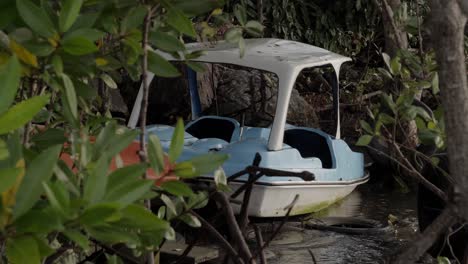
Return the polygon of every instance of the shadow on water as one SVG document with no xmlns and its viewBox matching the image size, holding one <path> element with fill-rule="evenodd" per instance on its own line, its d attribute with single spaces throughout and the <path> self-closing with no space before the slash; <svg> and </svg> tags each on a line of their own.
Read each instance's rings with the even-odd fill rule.
<svg viewBox="0 0 468 264">
<path fill-rule="evenodd" d="M 388 232 L 373 234 L 346 234 L 334 232 L 305 229 L 300 222 L 288 222 L 265 253 L 269 263 L 286 263 L 290 264 L 301 263 L 313 263 L 313 255 L 317 263 L 383 263 L 383 258 L 393 253 L 406 242 L 414 236 L 418 229 L 416 215 L 416 198 L 414 193 L 405 194 L 397 190 L 391 190 L 378 184 L 366 184 L 359 187 L 342 201 L 321 212 L 312 216 L 313 218 L 334 216 L 345 217 L 358 217 L 376 220 L 383 224 L 389 225 Z M 259 224 L 263 232 L 265 238 L 269 237 L 277 222 Z M 254 243 L 253 235 L 250 235 L 250 242 Z"/>
</svg>

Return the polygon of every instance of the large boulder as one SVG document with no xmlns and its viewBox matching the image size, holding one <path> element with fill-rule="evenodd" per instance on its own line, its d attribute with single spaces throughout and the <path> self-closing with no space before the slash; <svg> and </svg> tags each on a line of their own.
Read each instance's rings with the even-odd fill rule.
<svg viewBox="0 0 468 264">
<path fill-rule="evenodd" d="M 278 90 L 278 82 L 277 78 L 274 74 L 258 70 L 242 68 L 233 66 L 221 65 L 214 66 L 207 66 L 207 72 L 198 75 L 199 92 L 203 110 L 206 114 L 216 114 L 234 117 L 240 120 L 242 115 L 244 115 L 246 125 L 257 126 L 269 126 L 275 114 Z M 294 89 L 291 96 L 288 113 L 288 123 L 305 126 L 316 126 L 318 123 L 314 110 L 310 104 Z"/>
<path fill-rule="evenodd" d="M 228 65 L 212 65 L 206 64 L 206 71 L 197 75 L 199 93 L 203 114 L 208 115 L 218 115 L 232 117 L 240 121 L 244 115 L 245 125 L 254 126 L 270 126 L 275 114 L 278 90 L 278 81 L 276 75 L 263 71 Z M 187 120 L 191 118 L 190 98 L 185 72 L 181 66 L 179 70 L 183 73 L 181 78 L 155 78 L 151 84 L 150 88 L 147 124 L 174 124 L 178 116 Z M 298 91 L 294 89 L 291 96 L 288 114 L 288 123 L 296 125 L 316 127 L 318 123 L 315 111 L 308 101 L 300 95 Z M 130 82 L 124 85 L 120 91 L 129 109 L 132 109 L 140 83 Z"/>
</svg>

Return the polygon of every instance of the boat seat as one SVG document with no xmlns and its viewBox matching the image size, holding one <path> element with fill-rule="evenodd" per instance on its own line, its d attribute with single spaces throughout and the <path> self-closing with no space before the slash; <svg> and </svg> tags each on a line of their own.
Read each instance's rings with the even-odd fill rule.
<svg viewBox="0 0 468 264">
<path fill-rule="evenodd" d="M 197 119 L 187 125 L 186 132 L 199 139 L 208 138 L 216 138 L 221 139 L 227 142 L 231 142 L 234 133 L 239 127 L 239 123 L 235 120 L 230 118 L 226 118 L 214 116 L 206 116 Z"/>
<path fill-rule="evenodd" d="M 321 159 L 323 169 L 324 168 L 332 168 L 333 163 L 331 154 L 329 146 L 325 137 L 315 132 L 309 130 L 299 129 L 289 129 L 285 130 L 284 137 L 284 143 L 298 150 L 302 158 L 309 158 L 313 157 Z"/>
</svg>

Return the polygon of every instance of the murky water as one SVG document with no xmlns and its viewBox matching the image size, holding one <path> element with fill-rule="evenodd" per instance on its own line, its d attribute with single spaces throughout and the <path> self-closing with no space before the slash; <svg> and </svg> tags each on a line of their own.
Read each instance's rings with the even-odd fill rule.
<svg viewBox="0 0 468 264">
<path fill-rule="evenodd" d="M 404 194 L 398 191 L 385 189 L 379 185 L 371 184 L 364 184 L 338 204 L 321 213 L 320 216 L 361 217 L 376 220 L 384 224 L 389 224 L 388 232 L 384 232 L 377 234 L 364 234 L 354 235 L 325 231 L 312 230 L 303 228 L 300 223 L 287 223 L 265 253 L 269 263 L 286 263 L 290 264 L 301 263 L 316 263 L 336 264 L 340 263 L 383 263 L 383 258 L 394 252 L 412 237 L 417 231 L 415 194 Z M 266 239 L 274 227 L 274 223 L 259 223 Z M 250 242 L 255 243 L 252 237 Z"/>
</svg>

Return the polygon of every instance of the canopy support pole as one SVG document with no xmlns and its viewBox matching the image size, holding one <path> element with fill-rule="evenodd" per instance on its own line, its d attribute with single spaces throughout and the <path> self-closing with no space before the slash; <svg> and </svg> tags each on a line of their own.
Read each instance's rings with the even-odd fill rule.
<svg viewBox="0 0 468 264">
<path fill-rule="evenodd" d="M 139 89 L 129 120 L 127 126 L 132 129 L 136 128 L 140 115 L 142 103 L 143 95 L 143 82 L 142 82 Z M 154 73 L 148 72 L 147 83 L 148 83 L 148 87 L 150 87 L 150 84 L 154 77 Z"/>
<path fill-rule="evenodd" d="M 201 103 L 198 91 L 197 74 L 195 71 L 188 67 L 187 66 L 187 71 L 186 69 L 187 74 L 189 90 L 190 92 L 191 104 L 192 120 L 194 120 L 201 116 Z"/>
</svg>

